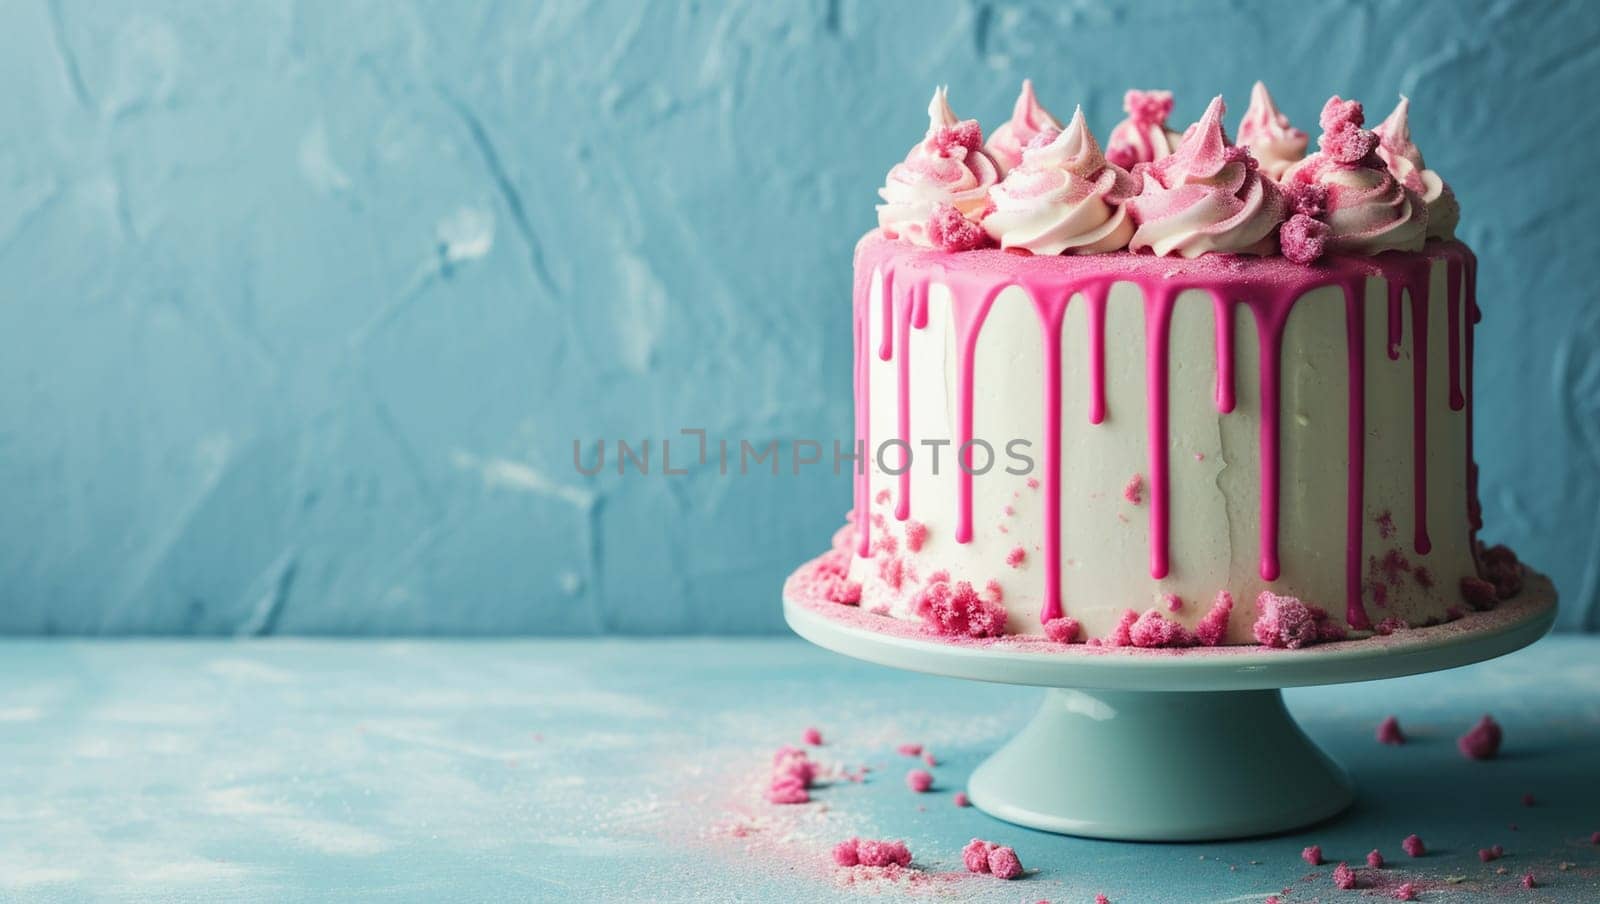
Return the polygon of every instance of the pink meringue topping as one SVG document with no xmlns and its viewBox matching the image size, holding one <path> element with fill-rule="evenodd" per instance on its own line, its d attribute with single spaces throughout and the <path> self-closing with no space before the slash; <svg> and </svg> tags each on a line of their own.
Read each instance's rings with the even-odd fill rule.
<svg viewBox="0 0 1600 904">
<path fill-rule="evenodd" d="M 1281 179 L 1286 170 L 1304 157 L 1309 141 L 1306 133 L 1290 125 L 1288 118 L 1280 112 L 1263 82 L 1257 81 L 1252 88 L 1250 104 L 1239 126 L 1237 143 L 1250 149 L 1262 172 L 1274 180 Z"/>
<path fill-rule="evenodd" d="M 1326 209 L 1317 217 L 1328 225 L 1327 249 L 1370 255 L 1390 250 L 1420 251 L 1426 239 L 1428 212 L 1422 197 L 1395 178 L 1378 155 L 1378 135 L 1363 128 L 1364 116 L 1361 104 L 1334 96 L 1325 104 L 1319 121 L 1324 131 L 1318 142 L 1321 150 L 1292 167 L 1284 176 L 1285 188 L 1294 194 L 1307 193 L 1317 196 L 1317 205 Z"/>
<path fill-rule="evenodd" d="M 1127 203 L 1138 227 L 1129 243 L 1130 251 L 1150 250 L 1160 256 L 1175 255 L 1190 258 L 1209 252 L 1271 254 L 1276 248 L 1276 233 L 1288 209 L 1279 187 L 1261 174 L 1248 150 L 1228 145 L 1222 127 L 1224 104 L 1220 95 L 1212 100 L 1201 120 L 1192 127 L 1174 153 L 1142 168 L 1143 182 L 1141 194 Z"/>
<path fill-rule="evenodd" d="M 982 150 L 981 129 L 975 120 L 958 121 L 948 104 L 946 88 L 936 88 L 929 106 L 929 127 L 924 140 L 910 150 L 905 160 L 891 169 L 879 193 L 885 202 L 877 207 L 880 228 L 926 248 L 934 245 L 929 226 L 942 205 L 952 206 L 964 217 L 975 220 L 988 203 L 988 189 L 1000 179 L 995 162 Z"/>
<path fill-rule="evenodd" d="M 1037 100 L 1030 80 L 1025 79 L 1009 120 L 996 129 L 983 148 L 999 167 L 1002 176 L 1021 163 L 1024 151 L 1032 140 L 1042 132 L 1059 131 L 1062 126 Z"/>
<path fill-rule="evenodd" d="M 1409 99 L 1402 94 L 1396 107 L 1375 130 L 1379 138 L 1377 152 L 1393 175 L 1407 188 L 1421 196 L 1427 208 L 1427 238 L 1451 240 L 1460 215 L 1459 204 L 1450 188 L 1435 171 L 1426 168 L 1422 155 L 1411 139 L 1408 120 Z"/>
<path fill-rule="evenodd" d="M 1085 120 L 1080 106 L 1065 131 L 1055 134 L 1040 132 L 1023 152 L 1021 163 L 990 191 L 994 209 L 982 220 L 985 231 L 1005 248 L 1024 248 L 1037 255 L 1110 252 L 1125 248 L 1134 231 L 1133 224 L 1122 204 L 1136 189 L 1137 183 L 1125 170 L 1107 162 Z"/>
<path fill-rule="evenodd" d="M 1108 140 L 1107 159 L 1128 170 L 1140 162 L 1152 162 L 1167 156 L 1177 148 L 1182 136 L 1166 128 L 1165 124 L 1173 107 L 1172 92 L 1163 90 L 1128 90 L 1124 97 L 1124 109 L 1129 117 L 1113 128 Z"/>
</svg>

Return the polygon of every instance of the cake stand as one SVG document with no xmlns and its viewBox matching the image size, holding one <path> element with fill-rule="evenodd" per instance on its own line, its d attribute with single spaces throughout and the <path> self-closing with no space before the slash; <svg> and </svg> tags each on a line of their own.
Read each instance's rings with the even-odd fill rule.
<svg viewBox="0 0 1600 904">
<path fill-rule="evenodd" d="M 915 625 L 785 593 L 785 618 L 795 632 L 819 646 L 869 662 L 942 676 L 1047 688 L 1043 705 L 1029 724 L 973 771 L 966 789 L 973 804 L 998 819 L 1045 831 L 1098 838 L 1149 841 L 1200 841 L 1264 835 L 1308 825 L 1341 813 L 1354 798 L 1345 772 L 1302 732 L 1284 705 L 1281 688 L 1374 680 L 1441 670 L 1487 660 L 1526 646 L 1544 635 L 1554 622 L 1556 593 L 1549 579 L 1530 570 L 1522 592 L 1495 609 L 1443 625 L 1289 651 L 1249 647 L 1156 651 L 1004 640 L 981 644 L 952 644 L 920 635 Z"/>
</svg>

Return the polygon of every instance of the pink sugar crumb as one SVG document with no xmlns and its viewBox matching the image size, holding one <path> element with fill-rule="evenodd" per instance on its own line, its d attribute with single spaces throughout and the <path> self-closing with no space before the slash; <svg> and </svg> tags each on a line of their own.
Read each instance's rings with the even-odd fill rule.
<svg viewBox="0 0 1600 904">
<path fill-rule="evenodd" d="M 904 841 L 868 840 L 851 839 L 855 844 L 856 865 L 868 867 L 884 867 L 892 865 L 904 868 L 910 865 L 912 856 Z M 839 849 L 835 848 L 835 862 L 838 862 Z"/>
<path fill-rule="evenodd" d="M 1473 609 L 1477 611 L 1486 611 L 1494 608 L 1499 600 L 1493 584 L 1479 578 L 1467 577 L 1461 580 L 1460 589 L 1463 600 Z"/>
<path fill-rule="evenodd" d="M 998 878 L 1006 880 L 1014 879 L 1022 875 L 1024 870 L 1013 848 L 1006 846 L 1001 846 L 990 851 L 988 857 L 989 872 Z"/>
<path fill-rule="evenodd" d="M 912 520 L 906 522 L 905 531 L 905 541 L 907 550 L 911 552 L 917 552 L 921 550 L 927 539 L 928 529 L 926 525 L 920 522 Z"/>
<path fill-rule="evenodd" d="M 823 739 L 820 730 L 814 727 L 808 727 L 803 733 L 803 742 L 812 746 L 819 746 L 823 744 Z"/>
<path fill-rule="evenodd" d="M 860 842 L 858 838 L 851 838 L 836 844 L 832 851 L 832 859 L 837 866 L 852 867 L 859 865 L 859 857 L 858 846 Z"/>
<path fill-rule="evenodd" d="M 1529 872 L 1524 875 L 1521 880 L 1521 884 L 1524 888 L 1531 889 L 1538 887 L 1538 883 L 1533 873 Z"/>
<path fill-rule="evenodd" d="M 1396 717 L 1392 715 L 1385 718 L 1378 727 L 1376 736 L 1379 743 L 1390 745 L 1402 745 L 1407 742 Z"/>
<path fill-rule="evenodd" d="M 1165 617 L 1157 609 L 1153 608 L 1141 615 L 1129 626 L 1128 635 L 1131 645 L 1141 648 L 1173 648 L 1195 646 L 1198 642 L 1196 637 L 1182 625 Z"/>
<path fill-rule="evenodd" d="M 1095 904 L 1111 904 L 1110 900 L 1103 894 L 1096 894 L 1095 899 Z"/>
<path fill-rule="evenodd" d="M 972 838 L 962 851 L 963 864 L 970 873 L 989 873 L 989 853 L 1000 846 L 978 838 Z"/>
<path fill-rule="evenodd" d="M 981 597 L 968 581 L 955 582 L 953 588 L 949 582 L 934 580 L 916 598 L 914 609 L 920 618 L 941 635 L 980 638 L 997 637 L 1004 633 L 1007 611 L 997 600 Z"/>
<path fill-rule="evenodd" d="M 1052 642 L 1066 644 L 1075 643 L 1081 636 L 1081 625 L 1076 619 L 1064 617 L 1047 620 L 1043 626 L 1046 637 Z"/>
<path fill-rule="evenodd" d="M 1308 865 L 1317 866 L 1323 864 L 1322 851 L 1319 845 L 1312 845 L 1303 849 L 1301 857 Z"/>
<path fill-rule="evenodd" d="M 1300 264 L 1310 264 L 1321 258 L 1326 252 L 1331 230 L 1328 225 L 1303 213 L 1295 213 L 1279 227 L 1279 242 L 1283 257 Z"/>
<path fill-rule="evenodd" d="M 886 488 L 878 491 L 874 498 L 874 502 L 879 505 L 886 505 L 891 499 L 891 491 Z"/>
<path fill-rule="evenodd" d="M 1194 633 L 1200 644 L 1206 646 L 1216 646 L 1222 643 L 1226 636 L 1233 606 L 1233 599 L 1230 593 L 1225 590 L 1219 592 L 1211 607 L 1196 626 Z"/>
<path fill-rule="evenodd" d="M 1026 559 L 1026 551 L 1022 546 L 1016 546 L 1006 555 L 1006 564 L 1014 568 L 1020 567 Z"/>
<path fill-rule="evenodd" d="M 1410 834 L 1402 841 L 1401 846 L 1404 852 L 1409 856 L 1414 858 L 1423 856 L 1426 852 L 1425 845 L 1418 835 Z"/>
<path fill-rule="evenodd" d="M 1357 887 L 1357 878 L 1354 872 L 1346 862 L 1340 862 L 1333 871 L 1332 878 L 1334 883 L 1338 888 L 1347 890 Z"/>
<path fill-rule="evenodd" d="M 1489 848 L 1481 849 L 1477 852 L 1481 862 L 1487 863 L 1498 859 L 1504 855 L 1503 847 L 1499 845 L 1495 845 Z"/>
<path fill-rule="evenodd" d="M 1179 595 L 1175 594 L 1166 594 L 1163 598 L 1168 612 L 1177 612 L 1182 610 L 1183 606 L 1183 601 Z"/>
<path fill-rule="evenodd" d="M 963 808 L 970 806 L 970 801 L 967 794 L 963 791 L 957 791 L 953 796 L 953 802 L 956 807 Z"/>
<path fill-rule="evenodd" d="M 1342 638 L 1344 631 L 1330 621 L 1326 612 L 1318 607 L 1308 605 L 1293 597 L 1281 596 L 1264 590 L 1257 598 L 1257 618 L 1253 625 L 1253 633 L 1258 643 L 1269 647 L 1295 649 L 1323 641 Z"/>
<path fill-rule="evenodd" d="M 1498 545 L 1479 548 L 1479 565 L 1481 576 L 1494 586 L 1499 599 L 1504 600 L 1516 595 L 1521 590 L 1526 570 L 1513 551 L 1506 546 Z"/>
<path fill-rule="evenodd" d="M 931 751 L 925 751 L 922 755 L 922 759 L 927 766 L 934 767 L 938 765 L 937 759 Z"/>
<path fill-rule="evenodd" d="M 1530 793 L 1525 793 L 1521 799 L 1522 806 L 1527 807 L 1533 807 L 1536 803 L 1534 796 Z"/>
<path fill-rule="evenodd" d="M 1369 868 L 1374 869 L 1381 869 L 1384 865 L 1384 858 L 1379 850 L 1375 849 L 1367 854 L 1365 859 Z"/>
<path fill-rule="evenodd" d="M 1381 636 L 1387 636 L 1391 635 L 1397 631 L 1410 629 L 1409 623 L 1401 618 L 1392 616 L 1382 620 L 1373 627 L 1374 632 Z"/>
<path fill-rule="evenodd" d="M 1489 715 L 1485 715 L 1475 726 L 1457 740 L 1457 747 L 1461 754 L 1469 759 L 1480 760 L 1493 759 L 1498 753 L 1503 737 L 1502 729 Z"/>
<path fill-rule="evenodd" d="M 926 226 L 926 233 L 932 245 L 942 251 L 953 252 L 975 250 L 987 244 L 988 236 L 983 228 L 963 215 L 959 209 L 950 204 L 940 204 L 930 218 Z"/>
<path fill-rule="evenodd" d="M 1041 486 L 1040 481 L 1036 478 L 1031 477 L 1027 479 L 1026 484 L 1029 489 L 1037 490 Z"/>
<path fill-rule="evenodd" d="M 1594 831 L 1590 837 L 1590 843 L 1593 845 L 1600 845 L 1600 831 Z"/>
<path fill-rule="evenodd" d="M 914 792 L 921 793 L 929 791 L 933 783 L 933 776 L 924 769 L 913 769 L 907 772 L 905 780 L 908 787 Z"/>
<path fill-rule="evenodd" d="M 957 147 L 965 148 L 969 151 L 978 150 L 982 145 L 981 127 L 976 120 L 965 120 L 950 126 L 942 127 L 935 132 L 932 139 L 935 149 L 942 154 L 947 154 Z"/>
<path fill-rule="evenodd" d="M 923 752 L 923 745 L 916 743 L 902 743 L 897 748 L 897 752 L 902 755 L 914 757 L 919 757 Z"/>
<path fill-rule="evenodd" d="M 1413 883 L 1406 882 L 1397 887 L 1392 895 L 1396 900 L 1403 901 L 1412 901 L 1416 900 L 1418 891 Z"/>
<path fill-rule="evenodd" d="M 1124 499 L 1136 506 L 1142 504 L 1144 484 L 1142 474 L 1135 473 L 1124 487 L 1123 493 Z"/>
<path fill-rule="evenodd" d="M 1392 539 L 1396 534 L 1396 527 L 1392 513 L 1388 509 L 1380 513 L 1376 519 L 1380 537 L 1384 539 Z"/>
</svg>

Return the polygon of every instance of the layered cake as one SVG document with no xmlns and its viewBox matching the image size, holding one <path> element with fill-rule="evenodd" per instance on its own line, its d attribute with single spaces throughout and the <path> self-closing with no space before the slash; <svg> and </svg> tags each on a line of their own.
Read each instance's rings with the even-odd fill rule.
<svg viewBox="0 0 1600 904">
<path fill-rule="evenodd" d="M 1061 124 L 1025 82 L 1010 118 L 986 139 L 978 122 L 956 117 L 942 88 L 932 96 L 927 132 L 886 175 L 876 227 L 859 241 L 854 262 L 856 474 L 851 521 L 802 579 L 820 598 L 964 639 L 1036 634 L 1053 642 L 1168 647 L 1255 643 L 1286 647 L 1448 622 L 1517 592 L 1522 568 L 1507 550 L 1481 545 L 1472 436 L 1476 258 L 1454 235 L 1460 208 L 1447 183 L 1426 165 L 1409 129 L 1407 100 L 1371 129 L 1360 103 L 1333 97 L 1321 108 L 1317 139 L 1294 127 L 1259 83 L 1232 137 L 1220 96 L 1182 133 L 1170 127 L 1171 93 L 1131 90 L 1103 151 L 1080 109 Z"/>
</svg>

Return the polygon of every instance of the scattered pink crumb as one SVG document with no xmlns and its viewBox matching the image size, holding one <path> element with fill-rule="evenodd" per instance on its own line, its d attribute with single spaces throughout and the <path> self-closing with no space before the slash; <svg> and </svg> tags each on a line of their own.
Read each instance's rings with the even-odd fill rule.
<svg viewBox="0 0 1600 904">
<path fill-rule="evenodd" d="M 910 866 L 912 856 L 904 841 L 870 840 L 858 840 L 856 848 L 858 861 L 860 866 L 877 867 L 888 866 L 892 864 L 901 867 Z"/>
<path fill-rule="evenodd" d="M 1476 577 L 1466 577 L 1461 580 L 1460 589 L 1463 600 L 1473 609 L 1477 611 L 1484 611 L 1494 608 L 1499 600 L 1493 584 Z"/>
<path fill-rule="evenodd" d="M 908 787 L 915 792 L 920 793 L 927 792 L 933 785 L 933 776 L 924 769 L 913 769 L 907 772 L 905 780 Z"/>
<path fill-rule="evenodd" d="M 1197 462 L 1202 462 L 1206 459 L 1204 453 L 1198 452 L 1194 453 L 1194 457 Z"/>
<path fill-rule="evenodd" d="M 1392 539 L 1396 534 L 1396 527 L 1392 513 L 1388 509 L 1380 513 L 1376 519 L 1380 537 L 1384 539 Z"/>
<path fill-rule="evenodd" d="M 1418 893 L 1414 883 L 1406 882 L 1398 886 L 1393 895 L 1396 900 L 1405 901 L 1411 901 L 1415 900 Z"/>
<path fill-rule="evenodd" d="M 1105 894 L 1097 893 L 1095 897 L 1095 904 L 1112 904 Z"/>
<path fill-rule="evenodd" d="M 966 808 L 970 806 L 970 801 L 965 791 L 957 791 L 953 796 L 953 802 L 956 807 Z"/>
<path fill-rule="evenodd" d="M 1051 641 L 1057 643 L 1070 644 L 1079 639 L 1081 631 L 1081 625 L 1076 619 L 1064 617 L 1047 620 L 1043 625 L 1046 637 Z"/>
<path fill-rule="evenodd" d="M 1194 633 L 1200 644 L 1207 646 L 1217 646 L 1225 639 L 1233 605 L 1233 598 L 1228 591 L 1224 590 L 1219 592 L 1211 607 L 1196 626 Z"/>
<path fill-rule="evenodd" d="M 1375 849 L 1368 853 L 1366 860 L 1368 867 L 1374 869 L 1381 869 L 1384 865 L 1384 858 L 1379 850 Z"/>
<path fill-rule="evenodd" d="M 1397 631 L 1410 629 L 1410 624 L 1405 620 L 1398 617 L 1391 616 L 1382 620 L 1374 626 L 1373 631 L 1380 636 L 1387 636 L 1391 635 Z"/>
<path fill-rule="evenodd" d="M 1397 717 L 1390 715 L 1381 722 L 1376 733 L 1377 739 L 1380 743 L 1388 745 L 1402 745 L 1406 743 L 1406 739 L 1400 727 Z"/>
<path fill-rule="evenodd" d="M 906 522 L 905 531 L 905 539 L 907 551 L 916 552 L 920 551 L 927 539 L 928 529 L 926 525 L 919 521 L 911 520 Z"/>
<path fill-rule="evenodd" d="M 1270 895 L 1265 899 L 1264 904 L 1281 904 L 1281 901 L 1278 895 Z"/>
<path fill-rule="evenodd" d="M 996 637 L 1004 633 L 1007 612 L 997 599 L 982 598 L 968 581 L 958 581 L 952 586 L 949 582 L 936 580 L 929 583 L 917 597 L 914 606 L 916 612 L 926 624 L 941 635 L 979 638 Z"/>
<path fill-rule="evenodd" d="M 989 854 L 999 845 L 974 837 L 962 850 L 962 856 L 963 864 L 969 872 L 978 873 L 989 873 Z"/>
<path fill-rule="evenodd" d="M 814 727 L 807 727 L 803 734 L 803 742 L 812 746 L 819 746 L 823 744 L 822 736 L 820 730 Z"/>
<path fill-rule="evenodd" d="M 1332 875 L 1333 881 L 1338 888 L 1347 890 L 1355 888 L 1357 884 L 1357 879 L 1355 873 L 1349 866 L 1347 862 L 1340 862 L 1335 868 Z"/>
<path fill-rule="evenodd" d="M 1475 726 L 1457 740 L 1457 746 L 1462 755 L 1470 759 L 1479 760 L 1492 759 L 1497 755 L 1503 738 L 1502 728 L 1487 713 Z"/>
<path fill-rule="evenodd" d="M 903 755 L 914 757 L 919 757 L 923 752 L 923 746 L 918 743 L 908 743 L 901 743 L 897 748 L 897 752 Z"/>
<path fill-rule="evenodd" d="M 1016 513 L 1014 507 L 1008 504 L 1003 507 L 1003 514 L 1007 517 L 1013 517 Z"/>
<path fill-rule="evenodd" d="M 850 838 L 837 844 L 833 849 L 832 856 L 834 863 L 840 866 L 849 867 L 857 866 L 859 862 L 858 844 L 859 846 L 859 838 Z"/>
<path fill-rule="evenodd" d="M 1164 599 L 1168 612 L 1177 612 L 1182 610 L 1184 604 L 1180 596 L 1176 594 L 1165 594 Z"/>
<path fill-rule="evenodd" d="M 1031 477 L 1026 482 L 1028 489 L 1038 489 L 1041 485 L 1039 479 Z"/>
<path fill-rule="evenodd" d="M 1521 883 L 1524 888 L 1530 889 L 1537 888 L 1538 884 L 1533 873 L 1529 872 L 1522 876 Z"/>
<path fill-rule="evenodd" d="M 1503 856 L 1503 847 L 1499 845 L 1495 845 L 1489 848 L 1478 850 L 1478 856 L 1481 862 L 1490 862 L 1498 859 Z"/>
<path fill-rule="evenodd" d="M 1024 871 L 1019 859 L 1013 848 L 1006 846 L 999 846 L 989 852 L 988 859 L 989 872 L 998 878 L 1006 880 L 1014 879 L 1022 875 Z"/>
<path fill-rule="evenodd" d="M 1312 866 L 1317 866 L 1323 864 L 1322 851 L 1319 845 L 1312 845 L 1303 849 L 1301 857 L 1306 863 Z"/>
<path fill-rule="evenodd" d="M 1016 546 L 1006 555 L 1006 564 L 1014 568 L 1020 567 L 1026 559 L 1026 551 L 1022 546 Z"/>
<path fill-rule="evenodd" d="M 1259 643 L 1271 647 L 1295 649 L 1329 639 L 1334 639 L 1343 632 L 1330 622 L 1325 610 L 1304 603 L 1297 598 L 1262 591 L 1257 598 L 1257 618 L 1253 625 L 1253 633 Z"/>
<path fill-rule="evenodd" d="M 1600 845 L 1600 831 L 1596 831 L 1591 834 L 1590 839 L 1590 843 L 1593 845 Z"/>
<path fill-rule="evenodd" d="M 1143 498 L 1143 478 L 1141 474 L 1135 473 L 1130 479 L 1124 488 L 1123 495 L 1126 500 L 1136 506 L 1142 504 Z"/>
<path fill-rule="evenodd" d="M 808 790 L 814 783 L 817 772 L 816 764 L 811 762 L 804 751 L 785 745 L 776 752 L 773 759 L 772 774 L 764 797 L 773 804 L 800 804 L 810 802 Z"/>
<path fill-rule="evenodd" d="M 1522 806 L 1527 807 L 1533 807 L 1536 803 L 1534 796 L 1530 793 L 1526 793 L 1522 795 L 1521 802 Z"/>
<path fill-rule="evenodd" d="M 879 505 L 887 504 L 891 498 L 891 491 L 886 488 L 879 490 L 874 498 L 874 502 Z"/>
<path fill-rule="evenodd" d="M 1513 551 L 1502 544 L 1486 547 L 1480 546 L 1478 557 L 1481 575 L 1494 587 L 1498 599 L 1504 600 L 1516 595 L 1521 590 L 1525 573 L 1525 569 Z"/>
<path fill-rule="evenodd" d="M 1431 570 L 1425 567 L 1419 566 L 1414 571 L 1413 576 L 1418 585 L 1426 589 L 1432 589 L 1436 582 Z"/>
<path fill-rule="evenodd" d="M 1401 846 L 1405 853 L 1412 858 L 1424 856 L 1425 852 L 1425 847 L 1421 838 L 1415 834 L 1411 834 L 1402 841 Z"/>
</svg>

